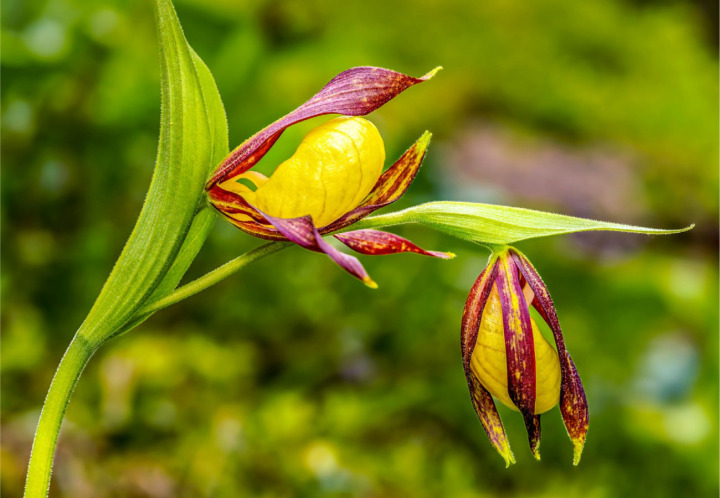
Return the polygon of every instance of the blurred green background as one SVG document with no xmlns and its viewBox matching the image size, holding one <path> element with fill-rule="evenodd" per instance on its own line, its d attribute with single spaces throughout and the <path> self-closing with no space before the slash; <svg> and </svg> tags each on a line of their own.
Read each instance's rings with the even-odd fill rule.
<svg viewBox="0 0 720 498">
<path fill-rule="evenodd" d="M 556 407 L 543 418 L 542 463 L 531 458 L 520 416 L 500 406 L 518 464 L 507 470 L 490 445 L 471 407 L 459 358 L 459 324 L 465 297 L 489 255 L 482 249 L 411 225 L 395 230 L 425 247 L 458 253 L 451 263 L 408 255 L 360 258 L 381 289 L 370 291 L 322 257 L 296 248 L 285 251 L 160 314 L 99 350 L 87 368 L 69 408 L 59 446 L 51 496 L 86 497 L 256 496 L 261 497 L 531 497 L 718 496 L 718 83 L 716 5 L 675 1 L 447 0 L 335 2 L 315 0 L 178 0 L 177 9 L 188 39 L 214 73 L 227 111 L 232 146 L 308 98 L 335 74 L 354 65 L 380 65 L 419 76 L 440 63 L 446 68 L 431 82 L 413 88 L 371 116 L 385 138 L 389 163 L 427 128 L 436 134 L 422 172 L 399 206 L 440 199 L 494 202 L 658 227 L 697 226 L 690 234 L 657 238 L 599 233 L 519 244 L 542 274 L 554 297 L 569 348 L 585 384 L 591 412 L 590 430 L 581 466 L 572 468 L 572 450 Z M 159 121 L 159 71 L 151 1 L 5 0 L 2 4 L 2 480 L 2 496 L 20 496 L 34 427 L 55 366 L 103 283 L 138 214 L 154 163 Z M 189 275 L 194 277 L 253 247 L 259 242 L 219 220 Z M 266 171 L 287 157 L 314 121 L 289 130 L 261 167 Z"/>
</svg>

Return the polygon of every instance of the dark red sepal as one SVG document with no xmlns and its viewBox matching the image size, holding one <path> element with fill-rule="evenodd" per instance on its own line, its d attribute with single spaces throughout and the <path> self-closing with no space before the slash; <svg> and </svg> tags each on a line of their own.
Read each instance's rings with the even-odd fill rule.
<svg viewBox="0 0 720 498">
<path fill-rule="evenodd" d="M 491 443 L 504 459 L 507 467 L 510 463 L 516 463 L 512 452 L 499 415 L 491 395 L 483 386 L 471 368 L 471 359 L 476 344 L 483 311 L 487 302 L 496 278 L 497 272 L 496 259 L 491 259 L 489 265 L 480 275 L 472 287 L 465 304 L 462 320 L 461 331 L 461 347 L 464 370 L 473 406 Z"/>
<path fill-rule="evenodd" d="M 429 256 L 445 259 L 451 259 L 455 255 L 451 253 L 424 250 L 405 238 L 387 232 L 369 229 L 365 229 L 335 234 L 334 237 L 353 250 L 361 254 L 368 255 L 385 255 L 409 252 Z"/>
<path fill-rule="evenodd" d="M 537 451 L 539 446 L 540 426 L 535 414 L 536 388 L 536 374 L 534 342 L 528 306 L 523 294 L 517 267 L 513 259 L 506 252 L 498 256 L 498 269 L 497 286 L 502 308 L 507 364 L 508 393 L 510 398 L 523 415 L 528 433 L 531 449 L 537 458 L 539 458 Z"/>
<path fill-rule="evenodd" d="M 262 213 L 267 220 L 281 233 L 290 241 L 310 250 L 328 255 L 332 260 L 349 273 L 363 281 L 366 285 L 376 289 L 377 285 L 369 276 L 358 259 L 353 256 L 343 253 L 335 248 L 324 240 L 314 225 L 310 216 L 288 219 L 275 217 Z"/>
<path fill-rule="evenodd" d="M 589 422 L 588 402 L 579 375 L 566 347 L 555 308 L 547 288 L 538 273 L 528 259 L 517 250 L 511 248 L 510 253 L 524 278 L 534 293 L 533 305 L 551 329 L 554 337 L 560 362 L 562 378 L 561 382 L 560 409 L 563 420 L 574 447 L 574 466 L 579 463 L 586 438 Z"/>
<path fill-rule="evenodd" d="M 420 78 L 416 78 L 391 70 L 375 67 L 355 67 L 338 74 L 313 97 L 296 109 L 268 126 L 241 144 L 224 159 L 206 185 L 206 191 L 218 183 L 241 174 L 254 166 L 267 152 L 277 140 L 286 128 L 299 122 L 315 117 L 328 114 L 340 114 L 348 116 L 362 116 L 372 112 L 380 107 L 409 87 L 427 80 L 435 74 L 436 70 Z"/>
</svg>

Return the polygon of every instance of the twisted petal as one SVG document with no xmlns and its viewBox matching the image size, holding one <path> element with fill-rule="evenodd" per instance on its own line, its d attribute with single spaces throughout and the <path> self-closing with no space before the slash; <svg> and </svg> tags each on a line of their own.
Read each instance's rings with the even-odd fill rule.
<svg viewBox="0 0 720 498">
<path fill-rule="evenodd" d="M 513 258 L 504 255 L 498 258 L 498 267 L 497 286 L 502 308 L 507 364 L 508 392 L 510 398 L 523 415 L 528 434 L 531 449 L 536 459 L 539 459 L 540 427 L 539 416 L 535 414 L 536 388 L 536 373 L 534 343 L 532 328 L 528 307 L 523 294 L 517 267 Z"/>
<path fill-rule="evenodd" d="M 589 423 L 588 404 L 581 381 L 574 364 L 566 348 L 554 305 L 546 286 L 533 266 L 525 256 L 515 250 L 511 250 L 512 257 L 523 276 L 534 293 L 535 297 L 532 304 L 540 314 L 552 330 L 558 351 L 562 375 L 560 401 L 560 408 L 564 423 L 574 447 L 574 466 L 579 463 L 585 442 Z"/>
<path fill-rule="evenodd" d="M 368 287 L 377 288 L 377 284 L 371 279 L 359 261 L 354 257 L 343 253 L 336 249 L 324 240 L 314 225 L 310 216 L 288 219 L 273 217 L 264 213 L 265 218 L 285 237 L 290 241 L 295 243 L 304 248 L 317 252 L 324 253 L 329 256 L 332 260 L 349 273 L 363 281 Z"/>
<path fill-rule="evenodd" d="M 354 223 L 376 210 L 386 206 L 398 200 L 407 190 L 414 179 L 424 159 L 432 134 L 426 131 L 389 169 L 382 174 L 370 193 L 360 205 L 323 229 L 322 233 L 327 233 L 341 229 Z"/>
<path fill-rule="evenodd" d="M 488 266 L 477 279 L 468 296 L 463 313 L 461 331 L 461 347 L 465 374 L 474 408 L 492 444 L 504 459 L 507 466 L 515 461 L 500 418 L 491 395 L 482 385 L 470 367 L 473 351 L 476 343 L 482 315 L 493 285 L 497 272 L 497 267 L 493 259 Z"/>
<path fill-rule="evenodd" d="M 445 259 L 452 259 L 455 255 L 451 253 L 431 251 L 427 251 L 423 249 L 406 239 L 397 235 L 377 230 L 366 229 L 364 230 L 357 230 L 334 235 L 334 237 L 353 250 L 359 253 L 367 255 L 384 255 L 408 252 Z"/>
<path fill-rule="evenodd" d="M 211 196 L 213 206 L 230 222 L 245 232 L 263 239 L 272 240 L 286 240 L 286 237 L 272 226 L 265 216 L 246 201 L 242 196 L 237 193 L 226 190 L 217 185 L 211 188 L 209 192 Z"/>
<path fill-rule="evenodd" d="M 468 383 L 473 405 L 482 425 L 492 444 L 504 459 L 507 467 L 511 464 L 515 464 L 515 459 L 508 442 L 501 419 L 495 405 L 495 403 L 491 395 L 481 384 L 474 373 L 470 372 L 468 379 Z"/>
<path fill-rule="evenodd" d="M 310 118 L 328 114 L 341 114 L 349 116 L 360 116 L 368 114 L 380 107 L 409 87 L 431 78 L 437 72 L 438 68 L 420 78 L 415 78 L 391 70 L 374 67 L 356 67 L 343 72 L 334 77 L 324 88 L 309 100 L 287 115 L 271 124 L 244 142 L 225 158 L 206 185 L 208 190 L 219 182 L 242 173 L 254 166 L 268 151 L 287 127 Z"/>
<path fill-rule="evenodd" d="M 490 295 L 497 273 L 496 259 L 493 259 L 480 275 L 471 289 L 465 304 L 462 318 L 461 333 L 461 349 L 463 360 L 463 365 L 467 375 L 470 370 L 471 359 L 476 344 L 483 311 Z"/>
</svg>

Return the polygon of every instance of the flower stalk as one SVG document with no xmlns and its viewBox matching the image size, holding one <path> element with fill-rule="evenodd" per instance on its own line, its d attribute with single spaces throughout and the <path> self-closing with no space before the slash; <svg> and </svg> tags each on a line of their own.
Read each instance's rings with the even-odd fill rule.
<svg viewBox="0 0 720 498">
<path fill-rule="evenodd" d="M 26 481 L 25 498 L 46 496 L 49 488 L 53 458 L 63 418 L 76 384 L 84 368 L 100 345 L 91 343 L 83 335 L 77 334 L 66 351 L 54 376 L 43 406 L 32 448 Z M 228 262 L 203 276 L 184 285 L 164 296 L 143 306 L 124 327 L 116 332 L 113 337 L 129 331 L 158 311 L 192 296 L 232 275 L 250 264 L 291 246 L 288 242 L 272 242 L 263 245 Z"/>
<path fill-rule="evenodd" d="M 97 347 L 92 345 L 82 336 L 76 335 L 71 342 L 62 359 L 50 385 L 41 413 L 32 447 L 26 482 L 25 493 L 26 498 L 42 497 L 47 496 L 49 489 L 53 460 L 58 437 L 64 415 L 74 388 L 81 374 Z"/>
<path fill-rule="evenodd" d="M 137 312 L 133 321 L 119 333 L 123 333 L 135 327 L 154 313 L 190 297 L 220 282 L 254 262 L 292 246 L 287 242 L 277 241 L 265 244 L 231 260 L 221 266 L 194 280 L 178 288 L 166 295 L 145 305 Z"/>
</svg>

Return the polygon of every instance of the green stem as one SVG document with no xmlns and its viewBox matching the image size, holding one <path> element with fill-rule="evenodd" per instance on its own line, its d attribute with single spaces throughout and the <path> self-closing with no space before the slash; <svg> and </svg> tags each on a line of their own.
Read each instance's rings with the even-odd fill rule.
<svg viewBox="0 0 720 498">
<path fill-rule="evenodd" d="M 54 455 L 58 437 L 64 414 L 70 398 L 79 377 L 85 366 L 96 349 L 83 337 L 76 335 L 71 342 L 61 361 L 50 386 L 40 417 L 32 447 L 25 489 L 25 498 L 42 498 L 48 495 Z"/>
<path fill-rule="evenodd" d="M 143 320 L 152 314 L 187 298 L 213 285 L 230 276 L 246 266 L 254 262 L 288 247 L 292 245 L 290 242 L 271 242 L 246 253 L 230 261 L 197 279 L 182 286 L 167 295 L 145 305 L 136 313 L 133 322 L 136 320 Z"/>
<path fill-rule="evenodd" d="M 99 345 L 94 345 L 81 335 L 76 334 L 62 359 L 53 379 L 43 407 L 33 443 L 26 482 L 25 498 L 44 498 L 48 495 L 54 455 L 58 437 L 64 415 L 74 388 L 85 366 Z M 234 259 L 201 277 L 142 307 L 115 336 L 130 330 L 154 313 L 191 296 L 209 287 L 235 273 L 249 264 L 290 246 L 290 242 L 271 242 L 242 255 Z"/>
<path fill-rule="evenodd" d="M 407 216 L 406 211 L 410 211 L 406 209 L 407 210 L 398 211 L 380 215 L 364 218 L 355 223 L 347 229 L 351 230 L 371 229 L 414 222 L 415 219 Z"/>
</svg>

